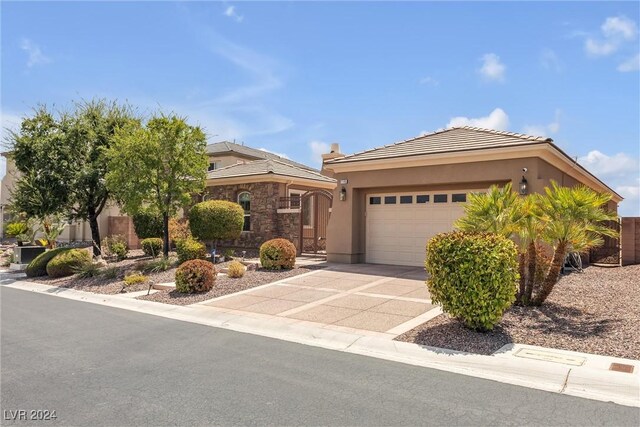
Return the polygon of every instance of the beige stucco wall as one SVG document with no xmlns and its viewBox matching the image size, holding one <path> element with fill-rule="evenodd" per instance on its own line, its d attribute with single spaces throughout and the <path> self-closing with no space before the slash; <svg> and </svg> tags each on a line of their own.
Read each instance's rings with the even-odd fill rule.
<svg viewBox="0 0 640 427">
<path fill-rule="evenodd" d="M 335 177 L 339 183 L 335 190 L 331 217 L 329 222 L 327 236 L 327 246 L 328 260 L 333 262 L 356 263 L 365 261 L 365 221 L 366 197 L 368 193 L 387 191 L 402 191 L 472 189 L 485 189 L 494 184 L 503 184 L 511 182 L 516 192 L 523 175 L 527 178 L 530 193 L 540 192 L 554 180 L 565 186 L 572 186 L 577 184 L 576 180 L 543 160 L 535 157 L 526 158 L 453 164 L 340 173 L 333 174 L 329 171 L 325 171 L 327 175 Z M 339 196 L 342 186 L 347 189 L 347 197 L 345 201 L 340 201 Z M 341 185 L 340 180 L 348 180 L 347 184 Z M 527 172 L 523 174 L 523 168 L 527 168 Z M 610 207 L 616 207 L 613 202 Z"/>
</svg>

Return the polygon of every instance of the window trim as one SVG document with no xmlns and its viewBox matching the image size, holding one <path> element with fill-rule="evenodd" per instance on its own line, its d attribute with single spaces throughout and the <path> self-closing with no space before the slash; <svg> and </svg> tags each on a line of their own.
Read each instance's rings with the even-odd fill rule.
<svg viewBox="0 0 640 427">
<path fill-rule="evenodd" d="M 249 210 L 245 210 L 243 206 L 244 215 L 243 217 L 245 222 L 243 224 L 243 228 L 242 233 L 246 233 L 251 232 L 251 208 L 249 205 Z M 248 194 L 249 196 L 249 203 L 251 203 L 252 195 L 251 197 L 251 192 L 246 190 L 245 190 L 238 192 L 236 200 L 238 204 L 242 205 L 240 201 L 240 197 L 244 194 Z M 248 220 L 248 230 L 245 230 L 244 227 Z"/>
<path fill-rule="evenodd" d="M 296 209 L 300 210 L 301 209 L 302 195 L 306 193 L 307 192 L 306 190 L 292 189 L 288 189 L 289 206 L 290 209 Z M 298 207 L 294 207 L 291 205 L 291 201 L 292 195 L 297 195 L 300 197 L 300 201 Z"/>
</svg>

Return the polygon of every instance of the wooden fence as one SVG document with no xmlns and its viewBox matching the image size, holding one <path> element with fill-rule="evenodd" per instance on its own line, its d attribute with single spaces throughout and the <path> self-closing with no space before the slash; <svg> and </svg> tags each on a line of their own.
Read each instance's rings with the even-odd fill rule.
<svg viewBox="0 0 640 427">
<path fill-rule="evenodd" d="M 636 264 L 640 263 L 640 217 L 623 217 L 621 220 L 621 241 L 622 265 Z"/>
</svg>

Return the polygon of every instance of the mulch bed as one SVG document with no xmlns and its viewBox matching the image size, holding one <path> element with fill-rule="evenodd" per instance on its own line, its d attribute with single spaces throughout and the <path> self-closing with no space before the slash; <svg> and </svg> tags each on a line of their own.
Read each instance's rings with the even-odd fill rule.
<svg viewBox="0 0 640 427">
<path fill-rule="evenodd" d="M 213 289 L 208 292 L 199 294 L 188 294 L 177 292 L 176 290 L 168 291 L 162 291 L 149 295 L 137 297 L 139 299 L 177 305 L 188 305 L 248 289 L 287 278 L 310 272 L 313 269 L 305 267 L 297 267 L 291 270 L 266 270 L 260 268 L 256 270 L 248 270 L 242 278 L 230 278 L 225 275 L 218 275 L 215 282 Z"/>
<path fill-rule="evenodd" d="M 640 265 L 614 268 L 588 267 L 581 273 L 572 273 L 562 277 L 545 303 L 540 307 L 513 307 L 508 310 L 500 324 L 495 327 L 493 331 L 485 333 L 475 332 L 466 328 L 459 322 L 443 314 L 397 337 L 396 340 L 481 354 L 491 354 L 504 345 L 510 343 L 526 344 L 640 360 Z"/>
</svg>

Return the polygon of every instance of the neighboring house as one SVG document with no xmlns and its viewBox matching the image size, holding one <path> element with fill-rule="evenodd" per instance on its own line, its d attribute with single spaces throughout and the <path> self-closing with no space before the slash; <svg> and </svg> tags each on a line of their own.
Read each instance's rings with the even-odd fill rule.
<svg viewBox="0 0 640 427">
<path fill-rule="evenodd" d="M 220 246 L 228 247 L 254 249 L 259 247 L 263 241 L 282 236 L 292 241 L 300 252 L 324 252 L 326 241 L 326 228 L 331 207 L 331 194 L 336 186 L 336 181 L 332 178 L 322 175 L 319 171 L 307 166 L 269 152 L 230 142 L 221 142 L 207 146 L 210 163 L 206 187 L 202 200 L 216 199 L 233 201 L 240 204 L 245 210 L 245 220 L 242 235 L 237 241 L 225 242 Z"/>
<path fill-rule="evenodd" d="M 597 191 L 612 194 L 609 209 L 615 210 L 622 197 L 589 172 L 554 144 L 553 139 L 470 127 L 459 127 L 439 131 L 389 145 L 350 155 L 340 154 L 336 145 L 330 154 L 323 155 L 323 173 L 333 177 L 340 182 L 334 192 L 333 212 L 328 225 L 327 246 L 328 261 L 351 263 L 361 262 L 420 266 L 424 264 L 426 241 L 435 234 L 452 230 L 454 222 L 463 214 L 463 205 L 469 192 L 486 191 L 492 184 L 503 185 L 510 182 L 521 194 L 541 192 L 553 180 L 564 186 L 583 184 Z"/>
</svg>

